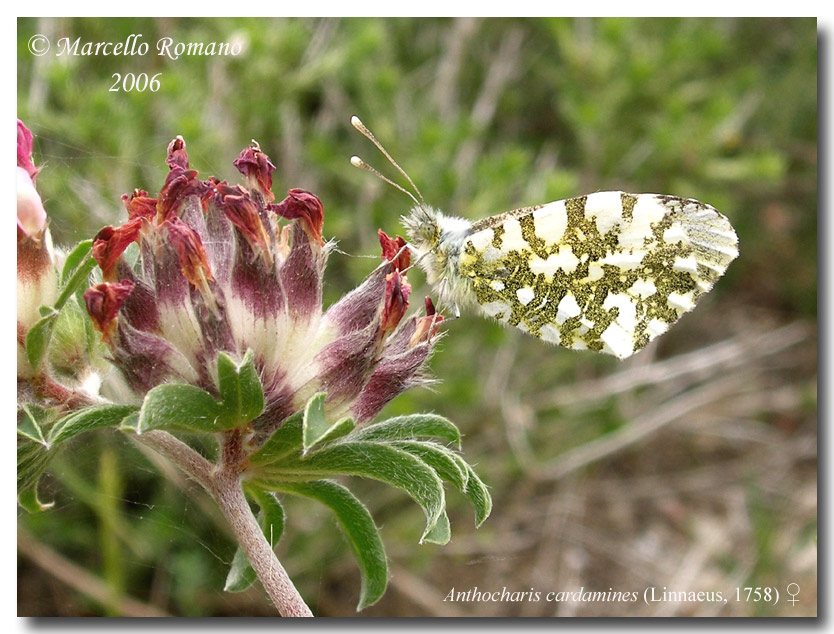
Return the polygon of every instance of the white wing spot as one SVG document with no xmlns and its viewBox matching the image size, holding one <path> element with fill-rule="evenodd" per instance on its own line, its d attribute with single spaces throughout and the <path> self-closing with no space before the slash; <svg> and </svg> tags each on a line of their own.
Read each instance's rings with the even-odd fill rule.
<svg viewBox="0 0 834 634">
<path fill-rule="evenodd" d="M 514 218 L 509 218 L 503 223 L 504 233 L 502 237 L 501 252 L 506 254 L 513 250 L 520 251 L 525 251 L 530 249 L 529 245 L 523 237 L 520 223 Z"/>
<path fill-rule="evenodd" d="M 668 297 L 668 302 L 669 306 L 681 313 L 686 312 L 693 308 L 695 304 L 693 299 L 694 291 L 690 291 L 684 294 L 676 292 L 671 292 Z"/>
<path fill-rule="evenodd" d="M 663 218 L 667 211 L 665 207 L 659 203 L 655 196 L 644 195 L 638 197 L 633 209 L 631 222 L 624 225 L 618 237 L 618 244 L 623 249 L 643 249 L 645 238 L 653 239 L 652 224 L 657 222 Z"/>
<path fill-rule="evenodd" d="M 687 244 L 689 243 L 689 238 L 681 226 L 677 222 L 665 230 L 663 234 L 663 239 L 666 243 L 673 244 L 680 242 Z"/>
<path fill-rule="evenodd" d="M 568 273 L 573 272 L 580 260 L 573 253 L 572 248 L 568 246 L 564 246 L 557 252 L 549 255 L 545 261 L 536 255 L 532 256 L 529 264 L 531 272 L 537 275 L 544 274 L 548 281 L 552 281 L 554 275 L 557 270 L 561 269 Z"/>
<path fill-rule="evenodd" d="M 623 330 L 629 334 L 630 341 L 637 324 L 636 313 L 636 306 L 633 299 L 626 294 L 616 293 L 609 293 L 606 297 L 603 303 L 603 308 L 609 310 L 615 307 L 619 310 L 616 322 Z"/>
<path fill-rule="evenodd" d="M 656 286 L 652 280 L 646 279 L 637 279 L 628 291 L 631 295 L 642 298 L 649 297 L 657 292 Z"/>
<path fill-rule="evenodd" d="M 572 294 L 568 293 L 561 300 L 557 308 L 556 320 L 558 324 L 564 323 L 567 319 L 579 316 L 581 314 L 581 310 L 575 298 Z"/>
<path fill-rule="evenodd" d="M 489 282 L 490 287 L 497 292 L 503 291 L 505 287 L 505 285 L 503 281 L 497 280 L 493 280 Z"/>
<path fill-rule="evenodd" d="M 549 244 L 555 244 L 561 241 L 567 226 L 568 219 L 564 201 L 556 201 L 548 204 L 534 211 L 532 215 L 533 217 L 536 236 Z"/>
<path fill-rule="evenodd" d="M 684 258 L 676 255 L 673 267 L 674 270 L 689 272 L 693 274 L 697 274 L 697 266 L 698 262 L 694 256 L 691 255 Z"/>
<path fill-rule="evenodd" d="M 632 334 L 621 327 L 616 323 L 612 323 L 602 333 L 599 338 L 604 342 L 605 351 L 620 358 L 624 358 L 632 354 L 634 346 Z"/>
<path fill-rule="evenodd" d="M 645 253 L 640 251 L 632 252 L 617 251 L 610 253 L 603 258 L 599 260 L 600 265 L 607 264 L 627 270 L 631 270 L 638 267 L 642 261 Z"/>
<path fill-rule="evenodd" d="M 535 297 L 535 292 L 530 286 L 525 286 L 517 290 L 516 294 L 520 303 L 525 306 L 531 302 Z"/>
<path fill-rule="evenodd" d="M 470 241 L 476 250 L 480 252 L 483 251 L 491 244 L 494 237 L 494 230 L 490 228 L 475 233 L 470 237 Z"/>
<path fill-rule="evenodd" d="M 623 219 L 622 214 L 622 205 L 621 192 L 617 191 L 613 192 L 598 192 L 587 195 L 585 209 L 585 218 L 594 217 L 598 230 L 601 234 L 605 234 L 613 228 L 622 224 Z"/>
<path fill-rule="evenodd" d="M 501 321 L 505 321 L 509 318 L 510 312 L 510 307 L 505 302 L 499 301 L 495 301 L 480 305 L 482 310 L 487 315 Z"/>
<path fill-rule="evenodd" d="M 654 338 L 664 333 L 669 328 L 669 324 L 661 320 L 655 319 L 651 319 L 647 325 L 647 329 L 646 331 L 650 338 Z"/>
</svg>

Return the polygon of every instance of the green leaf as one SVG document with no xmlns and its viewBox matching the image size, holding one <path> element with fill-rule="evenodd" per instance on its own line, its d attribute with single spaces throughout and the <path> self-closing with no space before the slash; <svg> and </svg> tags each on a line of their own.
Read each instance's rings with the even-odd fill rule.
<svg viewBox="0 0 834 634">
<path fill-rule="evenodd" d="M 459 447 L 461 438 L 458 428 L 449 420 L 432 412 L 394 417 L 365 427 L 357 432 L 353 437 L 358 440 L 409 440 L 421 437 L 432 437 L 441 438 L 454 443 Z"/>
<path fill-rule="evenodd" d="M 288 418 L 281 425 L 267 440 L 261 448 L 248 458 L 251 465 L 265 465 L 273 463 L 291 454 L 301 450 L 303 412 L 299 411 Z"/>
<path fill-rule="evenodd" d="M 471 466 L 467 465 L 467 469 L 469 474 L 467 486 L 465 493 L 473 506 L 475 510 L 476 520 L 476 527 L 480 527 L 490 514 L 492 509 L 492 502 L 490 494 L 487 487 L 474 471 Z"/>
<path fill-rule="evenodd" d="M 89 239 L 81 242 L 67 255 L 65 261 L 61 274 L 61 283 L 65 285 L 70 277 L 85 263 L 91 252 L 93 240 Z"/>
<path fill-rule="evenodd" d="M 235 552 L 224 586 L 224 591 L 232 593 L 242 592 L 248 589 L 254 583 L 257 578 L 257 574 L 251 566 L 242 548 L 238 546 Z"/>
<path fill-rule="evenodd" d="M 431 531 L 445 507 L 445 495 L 442 482 L 435 471 L 422 460 L 403 450 L 385 444 L 370 442 L 344 442 L 328 446 L 301 460 L 289 458 L 275 467 L 262 467 L 263 477 L 259 473 L 258 480 L 268 481 L 288 479 L 309 479 L 342 475 L 351 475 L 372 478 L 404 490 L 422 507 L 427 519 L 427 525 L 423 537 Z M 272 489 L 271 484 L 263 484 Z"/>
<path fill-rule="evenodd" d="M 45 356 L 49 342 L 51 338 L 53 326 L 59 313 L 52 309 L 48 314 L 37 321 L 29 330 L 26 335 L 25 342 L 26 355 L 29 362 L 33 369 L 38 370 Z"/>
<path fill-rule="evenodd" d="M 96 261 L 92 257 L 89 249 L 85 245 L 89 242 L 90 249 L 92 245 L 92 241 L 85 241 L 79 244 L 74 251 L 70 254 L 62 272 L 62 282 L 63 286 L 54 305 L 55 310 L 60 310 L 66 302 L 83 284 L 88 282 L 90 274 L 96 265 Z M 69 261 L 69 257 L 73 257 L 73 262 Z M 73 268 L 67 268 L 69 264 Z"/>
<path fill-rule="evenodd" d="M 282 506 L 273 493 L 254 486 L 246 486 L 245 489 L 247 494 L 251 496 L 260 508 L 259 521 L 265 535 L 271 546 L 275 546 L 282 536 L 285 524 L 285 514 Z"/>
<path fill-rule="evenodd" d="M 33 404 L 25 404 L 18 410 L 17 421 L 17 430 L 18 436 L 25 438 L 48 448 L 48 444 L 43 434 L 39 420 L 42 420 L 44 416 L 44 411 L 39 407 Z"/>
<path fill-rule="evenodd" d="M 417 457 L 434 469 L 441 478 L 452 483 L 462 492 L 466 490 L 469 474 L 468 466 L 465 461 L 448 448 L 433 442 L 419 441 L 398 441 L 391 444 Z"/>
<path fill-rule="evenodd" d="M 27 511 L 31 513 L 40 512 L 51 508 L 54 504 L 54 502 L 44 503 L 39 500 L 36 487 L 32 487 L 24 490 L 18 493 L 18 504 Z"/>
<path fill-rule="evenodd" d="M 283 531 L 285 520 L 284 511 L 274 494 L 255 487 L 245 486 L 246 491 L 256 502 L 260 508 L 258 516 L 258 521 L 270 545 L 274 547 L 279 540 Z M 238 547 L 225 582 L 224 590 L 230 592 L 240 592 L 246 590 L 257 579 L 257 575 L 251 566 L 242 548 Z"/>
<path fill-rule="evenodd" d="M 216 424 L 220 411 L 220 407 L 211 394 L 195 386 L 184 384 L 164 384 L 156 387 L 148 392 L 140 409 L 137 434 L 153 429 L 171 429 L 208 432 L 222 431 L 224 429 Z"/>
<path fill-rule="evenodd" d="M 425 542 L 441 545 L 449 543 L 451 536 L 451 529 L 448 517 L 445 511 L 444 511 L 438 520 L 435 526 L 424 538 Z"/>
<path fill-rule="evenodd" d="M 97 405 L 73 412 L 56 422 L 49 434 L 49 444 L 56 445 L 82 433 L 99 428 L 117 426 L 128 416 L 137 411 L 139 407 L 132 405 Z"/>
<path fill-rule="evenodd" d="M 324 409 L 324 402 L 326 398 L 326 393 L 318 392 L 308 402 L 304 410 L 302 433 L 304 454 L 316 445 L 344 436 L 352 431 L 355 426 L 354 420 L 348 418 L 344 418 L 331 425 L 326 420 Z"/>
<path fill-rule="evenodd" d="M 388 575 L 387 562 L 383 544 L 374 521 L 367 509 L 347 488 L 333 481 L 321 480 L 305 483 L 282 483 L 279 489 L 291 494 L 315 499 L 331 509 L 346 537 L 352 552 L 359 566 L 361 575 L 361 589 L 357 611 L 374 604 L 382 597 L 387 587 Z"/>
<path fill-rule="evenodd" d="M 47 450 L 44 445 L 25 439 L 20 439 L 17 445 L 17 492 L 19 504 L 28 511 L 35 512 L 48 508 L 49 504 L 45 505 L 40 502 L 37 497 L 37 487 L 43 473 L 54 456 L 56 452 Z"/>
<path fill-rule="evenodd" d="M 220 406 L 220 414 L 216 425 L 223 429 L 231 429 L 249 422 L 261 414 L 264 408 L 264 397 L 262 385 L 254 364 L 254 354 L 250 348 L 244 356 L 243 360 L 238 365 L 226 352 L 219 352 L 217 359 L 218 381 L 221 401 Z"/>
</svg>

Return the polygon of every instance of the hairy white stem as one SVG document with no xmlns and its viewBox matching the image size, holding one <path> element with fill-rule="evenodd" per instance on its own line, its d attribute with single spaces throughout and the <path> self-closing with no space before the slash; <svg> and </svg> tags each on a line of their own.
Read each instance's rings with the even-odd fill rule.
<svg viewBox="0 0 834 634">
<path fill-rule="evenodd" d="M 167 432 L 159 431 L 148 431 L 134 438 L 168 458 L 186 474 L 204 487 L 216 500 L 240 545 L 270 598 L 282 616 L 291 617 L 308 617 L 313 615 L 289 577 L 263 533 L 244 495 L 239 474 L 234 461 L 228 458 L 225 446 L 220 465 L 216 467 L 190 447 Z"/>
</svg>

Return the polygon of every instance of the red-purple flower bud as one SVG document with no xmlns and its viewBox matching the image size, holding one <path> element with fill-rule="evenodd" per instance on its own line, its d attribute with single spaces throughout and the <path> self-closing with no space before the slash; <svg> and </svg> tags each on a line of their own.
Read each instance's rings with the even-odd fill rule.
<svg viewBox="0 0 834 634">
<path fill-rule="evenodd" d="M 430 298 L 426 296 L 425 300 L 426 312 L 426 316 L 418 318 L 416 323 L 414 332 L 409 342 L 409 347 L 414 347 L 420 343 L 430 341 L 436 334 L 439 328 L 439 324 L 445 318 L 440 314 L 435 312 L 435 308 Z"/>
<path fill-rule="evenodd" d="M 83 295 L 87 309 L 91 317 L 95 328 L 102 333 L 104 341 L 110 339 L 115 331 L 117 315 L 121 306 L 134 289 L 134 284 L 128 280 L 116 283 L 101 283 L 87 290 Z"/>
<path fill-rule="evenodd" d="M 411 254 L 404 239 L 398 235 L 395 239 L 389 237 L 382 229 L 378 229 L 378 234 L 381 247 L 383 258 L 392 262 L 397 270 L 404 271 L 410 266 L 411 260 Z"/>
<path fill-rule="evenodd" d="M 386 276 L 385 300 L 381 322 L 381 332 L 385 335 L 393 332 L 399 324 L 406 312 L 408 307 L 408 298 L 411 291 L 411 287 L 407 280 L 396 269 L 394 272 Z"/>
<path fill-rule="evenodd" d="M 166 161 L 170 168 L 169 174 L 157 200 L 157 224 L 161 224 L 172 214 L 181 215 L 181 208 L 186 199 L 193 196 L 199 199 L 203 197 L 210 188 L 210 185 L 197 179 L 198 171 L 189 169 L 189 160 L 185 148 L 185 143 L 181 137 L 178 137 L 168 145 L 168 155 Z"/>
<path fill-rule="evenodd" d="M 196 289 L 200 290 L 205 295 L 209 294 L 208 283 L 215 281 L 207 260 L 205 249 L 198 234 L 180 219 L 176 217 L 171 217 L 162 225 L 167 230 L 170 243 L 173 247 L 179 259 L 182 274 L 189 283 Z"/>
<path fill-rule="evenodd" d="M 285 199 L 280 203 L 269 207 L 281 217 L 292 220 L 298 219 L 302 220 L 303 226 L 311 241 L 314 241 L 320 245 L 324 244 L 322 233 L 324 214 L 322 202 L 313 194 L 302 189 L 291 189 Z"/>
<path fill-rule="evenodd" d="M 239 186 L 231 187 L 224 182 L 214 185 L 219 199 L 219 205 L 223 210 L 228 220 L 236 227 L 252 249 L 254 253 L 262 258 L 266 264 L 270 264 L 271 258 L 269 238 L 260 216 L 256 203 L 249 197 L 248 193 Z"/>
<path fill-rule="evenodd" d="M 17 166 L 25 170 L 32 181 L 34 181 L 39 171 L 34 165 L 32 161 L 33 145 L 33 137 L 31 132 L 19 118 L 17 121 Z"/>
<path fill-rule="evenodd" d="M 189 169 L 189 160 L 185 149 L 186 145 L 182 136 L 178 136 L 170 142 L 167 149 L 167 155 L 166 162 L 171 169 L 178 167 L 184 170 Z"/>
<path fill-rule="evenodd" d="M 121 197 L 123 204 L 128 212 L 128 216 L 130 220 L 140 216 L 152 220 L 156 214 L 157 200 L 148 196 L 146 191 L 135 188 L 132 194 L 123 194 Z"/>
<path fill-rule="evenodd" d="M 115 230 L 112 226 L 103 227 L 94 238 L 92 249 L 92 255 L 103 271 L 103 276 L 106 281 L 115 281 L 115 268 L 124 251 L 132 243 L 138 240 L 142 225 L 146 220 L 141 216 L 137 216 Z"/>
<path fill-rule="evenodd" d="M 261 151 L 256 143 L 241 152 L 238 158 L 234 161 L 234 165 L 244 176 L 250 189 L 259 193 L 267 203 L 273 202 L 275 197 L 271 190 L 273 181 L 272 175 L 276 168 L 272 163 L 267 155 Z"/>
</svg>

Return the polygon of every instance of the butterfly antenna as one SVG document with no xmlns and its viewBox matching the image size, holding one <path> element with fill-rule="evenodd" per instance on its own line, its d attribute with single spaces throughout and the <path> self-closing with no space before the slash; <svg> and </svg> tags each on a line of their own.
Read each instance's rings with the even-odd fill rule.
<svg viewBox="0 0 834 634">
<path fill-rule="evenodd" d="M 409 196 L 416 205 L 422 204 L 415 198 L 413 194 L 398 184 L 394 182 L 366 163 L 358 156 L 354 156 L 349 160 L 353 166 L 370 172 L 382 180 Z"/>
<path fill-rule="evenodd" d="M 351 116 L 351 123 L 354 127 L 374 144 L 388 160 L 407 180 L 417 194 L 423 204 L 426 203 L 419 189 L 408 175 L 385 149 L 382 145 L 371 132 L 362 122 L 357 116 Z"/>
</svg>

